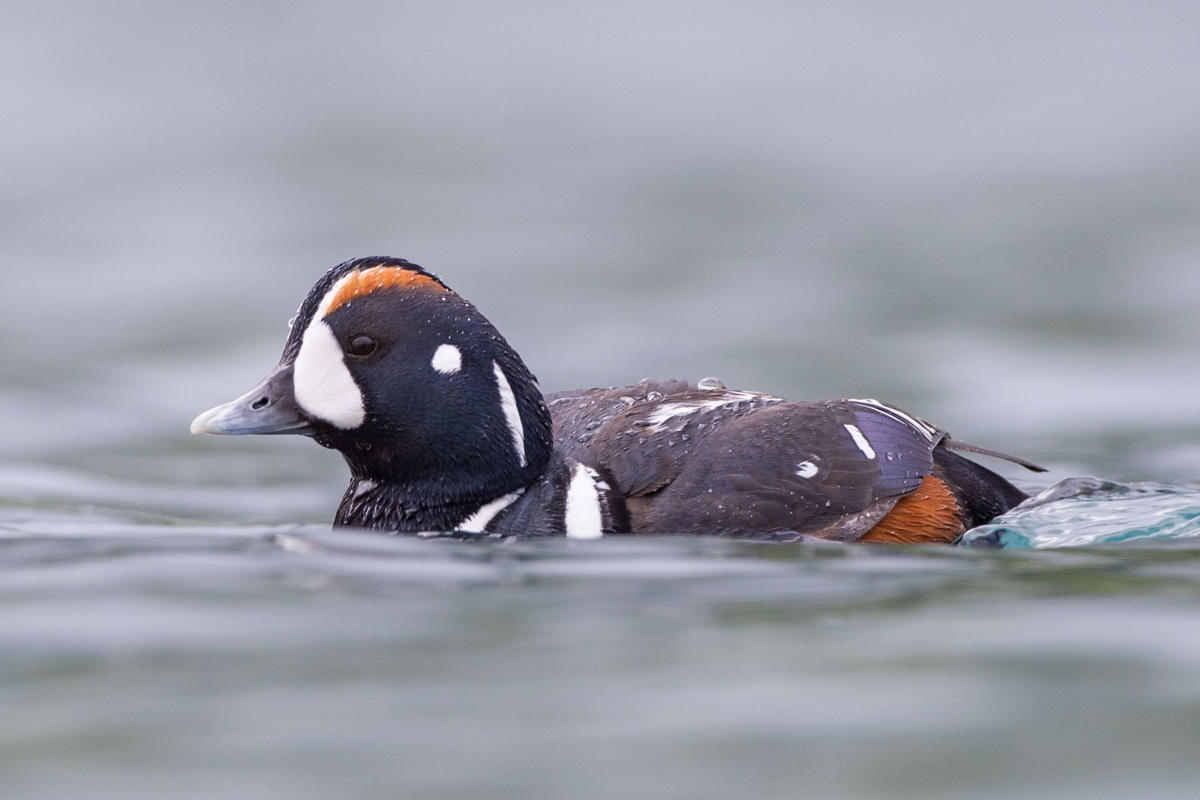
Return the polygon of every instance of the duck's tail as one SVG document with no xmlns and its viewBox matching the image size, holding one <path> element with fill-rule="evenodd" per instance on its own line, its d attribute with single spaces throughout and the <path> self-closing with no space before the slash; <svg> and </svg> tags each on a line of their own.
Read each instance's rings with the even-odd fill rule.
<svg viewBox="0 0 1200 800">
<path fill-rule="evenodd" d="M 987 456 L 1011 462 L 1020 465 L 1033 472 L 1047 472 L 1047 469 L 1024 459 L 994 450 L 956 440 L 946 436 L 941 440 L 940 445 L 950 450 Z"/>
</svg>

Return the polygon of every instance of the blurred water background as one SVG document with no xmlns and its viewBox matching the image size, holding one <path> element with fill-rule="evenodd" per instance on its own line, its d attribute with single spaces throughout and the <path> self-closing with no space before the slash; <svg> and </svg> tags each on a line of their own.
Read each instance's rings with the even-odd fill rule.
<svg viewBox="0 0 1200 800">
<path fill-rule="evenodd" d="M 779 2 L 239 3 L 49 2 L 8 7 L 0 34 L 0 264 L 0 796 L 7 798 L 211 797 L 836 798 L 1194 797 L 1200 781 L 1200 553 L 1186 538 L 1200 509 L 1200 379 L 1200 7 L 1183 3 Z M 277 359 L 293 310 L 324 268 L 370 253 L 403 256 L 434 270 L 492 319 L 550 390 L 677 375 L 799 398 L 879 396 L 980 444 L 1020 454 L 1053 468 L 1046 478 L 999 468 L 1035 492 L 1077 475 L 1104 477 L 1072 505 L 1042 505 L 980 534 L 980 540 L 1036 549 L 839 547 L 671 540 L 487 544 L 331 534 L 327 525 L 346 482 L 340 459 L 307 441 L 189 438 L 191 417 L 250 388 Z M 1126 538 L 1141 544 L 1049 549 Z"/>
</svg>

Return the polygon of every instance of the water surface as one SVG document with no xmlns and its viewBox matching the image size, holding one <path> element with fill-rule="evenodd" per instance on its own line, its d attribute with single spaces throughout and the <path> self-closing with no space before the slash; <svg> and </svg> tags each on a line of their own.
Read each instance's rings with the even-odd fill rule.
<svg viewBox="0 0 1200 800">
<path fill-rule="evenodd" d="M 1193 534 L 1200 427 L 1195 401 L 1200 347 L 1200 15 L 1176 3 L 1053 5 L 1042 3 L 668 3 L 208 4 L 61 1 L 12 8 L 0 33 L 0 91 L 9 123 L 0 130 L 0 542 L 0 792 L 5 798 L 210 797 L 704 797 L 1191 798 L 1200 779 L 1196 552 Z M 375 252 L 410 258 L 440 274 L 503 330 L 548 390 L 634 382 L 646 376 L 705 378 L 794 398 L 879 396 L 973 441 L 1051 466 L 1045 479 L 996 466 L 1035 494 L 1089 474 L 1108 488 L 1017 511 L 990 530 L 1021 549 L 774 545 L 674 538 L 586 543 L 429 541 L 330 533 L 327 525 L 347 480 L 339 458 L 304 441 L 189 438 L 191 417 L 250 388 L 276 361 L 294 308 L 327 266 Z"/>
</svg>

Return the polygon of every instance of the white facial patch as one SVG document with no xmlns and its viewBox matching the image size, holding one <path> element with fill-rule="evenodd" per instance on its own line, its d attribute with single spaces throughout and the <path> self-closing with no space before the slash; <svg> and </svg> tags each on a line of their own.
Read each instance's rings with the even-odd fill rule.
<svg viewBox="0 0 1200 800">
<path fill-rule="evenodd" d="M 366 417 L 362 393 L 345 364 L 342 349 L 329 325 L 321 319 L 315 319 L 304 332 L 300 348 L 294 363 L 294 393 L 297 404 L 309 414 L 343 430 L 351 430 L 361 425 Z"/>
<path fill-rule="evenodd" d="M 453 374 L 461 371 L 462 359 L 461 350 L 456 346 L 451 344 L 441 344 L 435 352 L 431 364 L 436 371 L 443 374 Z"/>
<path fill-rule="evenodd" d="M 845 424 L 844 426 L 851 436 L 857 446 L 869 460 L 876 458 L 876 453 L 866 438 L 857 426 L 850 424 Z"/>
<path fill-rule="evenodd" d="M 517 403 L 510 384 L 498 362 L 493 361 L 494 371 L 497 382 L 501 406 L 511 434 L 520 466 L 525 467 L 527 463 L 523 425 Z"/>
<path fill-rule="evenodd" d="M 566 497 L 564 515 L 566 534 L 567 538 L 582 539 L 596 539 L 603 537 L 601 508 L 598 484 L 602 484 L 596 471 L 583 464 L 577 464 L 573 470 Z"/>
</svg>

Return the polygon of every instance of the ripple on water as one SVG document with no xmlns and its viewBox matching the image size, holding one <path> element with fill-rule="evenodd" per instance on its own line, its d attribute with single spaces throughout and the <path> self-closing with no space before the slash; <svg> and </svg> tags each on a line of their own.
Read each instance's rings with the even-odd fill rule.
<svg viewBox="0 0 1200 800">
<path fill-rule="evenodd" d="M 966 532 L 962 544 L 973 547 L 1037 548 L 1075 547 L 1125 543 L 1160 546 L 1168 542 L 1200 546 L 1200 488 L 1143 482 L 1124 484 L 1092 477 L 1064 479 L 991 523 Z"/>
</svg>

